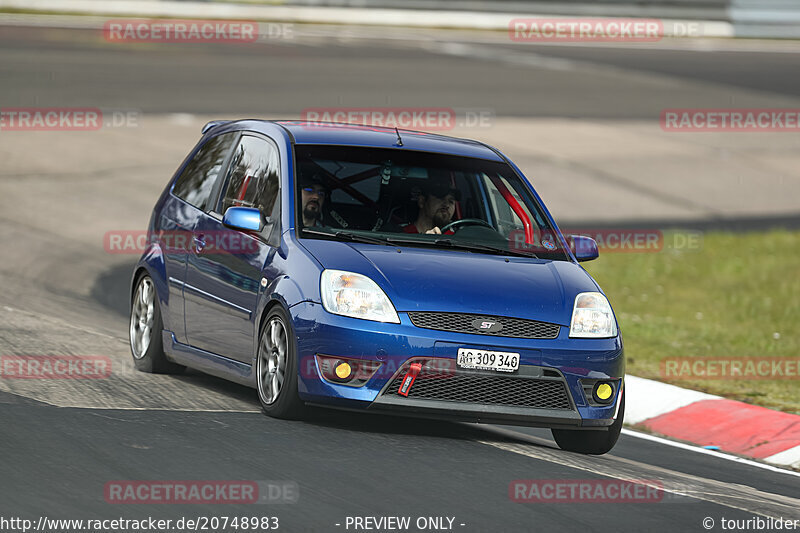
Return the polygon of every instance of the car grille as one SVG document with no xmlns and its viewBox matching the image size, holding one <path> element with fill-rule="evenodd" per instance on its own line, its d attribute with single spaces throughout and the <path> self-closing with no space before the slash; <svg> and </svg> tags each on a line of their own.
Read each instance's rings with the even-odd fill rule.
<svg viewBox="0 0 800 533">
<path fill-rule="evenodd" d="M 546 409 L 572 409 L 565 384 L 562 380 L 472 374 L 427 372 L 423 369 L 417 377 L 409 391 L 408 398 L 414 399 L 499 405 Z M 398 391 L 406 372 L 402 370 L 390 383 L 383 395 L 401 396 Z"/>
<path fill-rule="evenodd" d="M 417 327 L 445 331 L 506 337 L 537 339 L 553 339 L 559 337 L 560 325 L 530 320 L 506 317 L 458 313 L 432 312 L 408 312 L 411 322 Z M 471 324 L 476 320 L 484 320 L 497 322 L 502 325 L 502 330 L 492 332 L 479 329 Z"/>
</svg>

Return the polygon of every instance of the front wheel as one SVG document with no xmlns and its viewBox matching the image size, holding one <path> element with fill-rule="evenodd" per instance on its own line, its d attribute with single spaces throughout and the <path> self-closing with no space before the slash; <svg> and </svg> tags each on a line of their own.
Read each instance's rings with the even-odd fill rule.
<svg viewBox="0 0 800 533">
<path fill-rule="evenodd" d="M 607 453 L 614 447 L 619 437 L 622 428 L 625 408 L 625 396 L 624 393 L 621 399 L 617 418 L 607 431 L 598 430 L 570 430 L 552 429 L 551 431 L 554 438 L 559 447 L 564 450 L 585 454 L 600 455 Z"/>
<path fill-rule="evenodd" d="M 298 419 L 302 417 L 305 404 L 299 399 L 298 391 L 297 350 L 288 315 L 281 307 L 276 306 L 269 313 L 260 335 L 256 363 L 256 373 L 258 396 L 265 414 L 272 417 L 284 419 Z"/>
</svg>

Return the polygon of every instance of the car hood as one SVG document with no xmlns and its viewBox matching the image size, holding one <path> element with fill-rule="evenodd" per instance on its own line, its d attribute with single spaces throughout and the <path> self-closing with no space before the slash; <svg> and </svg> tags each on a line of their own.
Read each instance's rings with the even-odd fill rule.
<svg viewBox="0 0 800 533">
<path fill-rule="evenodd" d="M 578 265 L 570 262 L 499 256 L 442 249 L 396 247 L 303 238 L 303 245 L 314 255 L 324 268 L 351 271 L 368 276 L 380 285 L 399 312 L 416 311 L 456 312 L 518 317 L 549 322 L 569 326 L 575 296 L 581 292 L 600 290 L 590 276 Z"/>
</svg>

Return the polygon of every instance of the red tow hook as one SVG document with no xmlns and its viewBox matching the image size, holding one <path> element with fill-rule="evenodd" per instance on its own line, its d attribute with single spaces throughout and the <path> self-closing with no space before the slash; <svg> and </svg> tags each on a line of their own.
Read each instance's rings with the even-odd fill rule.
<svg viewBox="0 0 800 533">
<path fill-rule="evenodd" d="M 410 366 L 408 371 L 404 377 L 398 390 L 398 394 L 402 395 L 407 397 L 414 382 L 422 367 L 422 363 L 412 363 Z"/>
</svg>

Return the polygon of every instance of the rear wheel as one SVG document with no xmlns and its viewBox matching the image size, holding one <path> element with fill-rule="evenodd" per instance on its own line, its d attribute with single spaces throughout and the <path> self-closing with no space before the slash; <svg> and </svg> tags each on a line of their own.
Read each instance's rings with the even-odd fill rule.
<svg viewBox="0 0 800 533">
<path fill-rule="evenodd" d="M 298 394 L 298 380 L 296 343 L 292 332 L 290 319 L 282 307 L 277 306 L 270 311 L 260 335 L 256 363 L 257 391 L 264 413 L 272 417 L 287 419 L 297 419 L 302 417 L 305 407 Z"/>
<path fill-rule="evenodd" d="M 132 303 L 129 329 L 130 345 L 135 367 L 140 371 L 152 373 L 179 373 L 185 370 L 184 366 L 168 361 L 163 350 L 162 332 L 163 328 L 158 300 L 154 284 L 150 276 L 144 274 L 138 280 Z"/>
<path fill-rule="evenodd" d="M 554 438 L 559 447 L 563 450 L 586 454 L 601 455 L 610 451 L 616 443 L 619 437 L 623 424 L 625 405 L 625 395 L 623 394 L 617 418 L 607 431 L 583 430 L 569 430 L 551 429 Z"/>
</svg>

